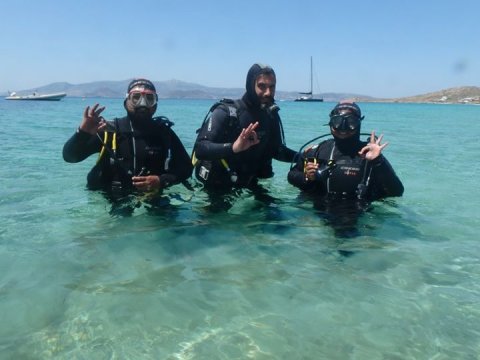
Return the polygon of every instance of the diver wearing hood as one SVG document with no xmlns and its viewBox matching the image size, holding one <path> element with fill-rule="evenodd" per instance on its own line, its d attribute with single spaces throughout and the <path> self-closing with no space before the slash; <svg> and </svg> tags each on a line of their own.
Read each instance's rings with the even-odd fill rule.
<svg viewBox="0 0 480 360">
<path fill-rule="evenodd" d="M 231 102 L 231 106 L 219 106 L 214 109 L 207 120 L 207 125 L 201 128 L 194 146 L 195 156 L 197 160 L 195 173 L 197 178 L 208 188 L 215 188 L 248 187 L 256 185 L 259 178 L 268 178 L 273 176 L 272 165 L 272 159 L 287 162 L 292 162 L 296 152 L 286 147 L 281 121 L 278 113 L 279 109 L 274 100 L 276 83 L 275 71 L 269 66 L 254 63 L 249 70 L 246 79 L 246 91 L 242 98 Z M 235 111 L 235 118 L 230 114 Z"/>
<path fill-rule="evenodd" d="M 377 139 L 373 131 L 368 142 L 360 141 L 360 134 L 361 122 L 364 118 L 358 105 L 352 102 L 345 101 L 337 104 L 330 113 L 329 127 L 334 139 L 327 140 L 306 149 L 299 157 L 296 164 L 290 171 L 288 175 L 288 181 L 293 185 L 309 193 L 326 196 L 332 199 L 358 199 L 371 201 L 387 197 L 401 196 L 404 190 L 403 186 L 387 159 L 382 155 L 382 151 L 389 143 L 381 143 L 383 135 Z"/>
<path fill-rule="evenodd" d="M 364 118 L 358 105 L 353 102 L 345 101 L 337 104 L 330 113 L 330 131 L 334 138 L 309 147 L 300 153 L 296 163 L 288 173 L 288 182 L 302 190 L 302 196 L 313 196 L 313 203 L 315 208 L 327 221 L 334 229 L 337 235 L 341 237 L 351 237 L 357 233 L 356 224 L 359 217 L 369 206 L 370 202 L 388 197 L 402 196 L 404 189 L 403 185 L 382 152 L 388 143 L 382 144 L 383 135 L 377 139 L 373 130 L 367 142 L 360 141 L 360 134 L 361 122 Z"/>
<path fill-rule="evenodd" d="M 65 161 L 72 163 L 80 162 L 95 153 L 100 153 L 96 164 L 88 175 L 87 180 L 88 189 L 97 190 L 113 191 L 125 194 L 135 190 L 143 192 L 160 190 L 169 186 L 182 182 L 191 176 L 192 168 L 189 156 L 180 140 L 170 127 L 174 124 L 164 117 L 153 117 L 157 108 L 158 96 L 154 85 L 151 81 L 144 79 L 135 79 L 130 82 L 124 104 L 128 116 L 107 121 L 101 115 L 105 108 L 97 104 L 85 108 L 82 121 L 77 131 L 65 144 L 63 150 L 63 157 Z"/>
</svg>

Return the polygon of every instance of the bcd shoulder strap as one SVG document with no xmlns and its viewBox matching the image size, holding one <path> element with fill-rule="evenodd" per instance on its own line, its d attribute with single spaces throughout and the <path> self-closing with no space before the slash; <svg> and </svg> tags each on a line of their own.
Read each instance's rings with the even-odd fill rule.
<svg viewBox="0 0 480 360">
<path fill-rule="evenodd" d="M 200 127 L 196 131 L 197 134 L 199 134 L 203 128 L 204 129 L 206 124 L 208 124 L 208 130 L 211 130 L 211 116 L 215 109 L 219 107 L 223 107 L 229 117 L 228 125 L 230 127 L 238 124 L 239 111 L 242 105 L 237 101 L 230 99 L 226 98 L 222 98 L 221 100 L 213 104 L 205 116 Z"/>
<path fill-rule="evenodd" d="M 114 118 L 113 121 L 108 121 L 106 129 L 105 129 L 102 143 L 102 147 L 97 160 L 95 164 L 99 164 L 105 154 L 106 151 L 109 152 L 111 157 L 115 155 L 117 144 L 117 134 L 119 131 L 119 123 L 120 123 L 118 118 Z M 101 137 L 97 134 L 97 135 L 101 141 Z"/>
<path fill-rule="evenodd" d="M 162 136 L 162 141 L 163 145 L 166 149 L 166 156 L 164 166 L 164 170 L 167 171 L 170 169 L 170 162 L 172 158 L 172 132 L 171 127 L 175 124 L 164 116 L 159 116 L 152 119 L 159 125 L 160 133 L 161 138 Z"/>
<path fill-rule="evenodd" d="M 101 150 L 97 160 L 97 164 L 101 161 L 106 151 L 110 153 L 110 156 L 115 156 L 117 148 L 117 134 L 126 134 L 134 137 L 135 133 L 128 118 L 124 117 L 125 118 L 115 118 L 111 121 L 107 121 L 107 127 L 104 133 Z M 167 161 L 166 166 L 168 169 L 168 163 L 171 157 L 171 132 L 170 128 L 175 124 L 164 116 L 159 116 L 152 119 L 158 125 L 159 133 L 162 139 L 162 142 L 167 150 Z"/>
<path fill-rule="evenodd" d="M 227 98 L 223 98 L 212 105 L 207 113 L 204 118 L 200 127 L 196 130 L 197 136 L 195 143 L 199 140 L 202 135 L 203 131 L 201 131 L 207 127 L 207 131 L 211 131 L 212 123 L 212 114 L 217 108 L 222 107 L 226 112 L 228 116 L 228 131 L 234 127 L 238 126 L 239 122 L 239 114 L 242 105 L 239 101 Z M 195 145 L 191 155 L 192 165 L 196 167 L 198 160 L 195 155 Z"/>
<path fill-rule="evenodd" d="M 174 124 L 174 123 L 165 116 L 158 116 L 153 118 L 154 121 L 162 125 L 163 126 L 170 128 L 175 125 Z"/>
</svg>

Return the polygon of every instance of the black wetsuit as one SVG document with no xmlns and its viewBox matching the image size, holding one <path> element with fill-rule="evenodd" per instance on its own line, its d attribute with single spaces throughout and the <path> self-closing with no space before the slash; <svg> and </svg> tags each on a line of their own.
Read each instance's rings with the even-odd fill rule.
<svg viewBox="0 0 480 360">
<path fill-rule="evenodd" d="M 197 178 L 208 186 L 213 188 L 234 186 L 239 187 L 247 187 L 255 184 L 258 178 L 268 178 L 273 176 L 272 165 L 272 159 L 287 162 L 292 162 L 296 152 L 286 147 L 283 137 L 283 131 L 278 111 L 270 111 L 254 105 L 249 102 L 247 95 L 244 95 L 242 99 L 235 102 L 237 110 L 237 117 L 229 116 L 229 110 L 227 106 L 219 106 L 213 112 L 209 121 L 201 130 L 195 144 L 195 155 L 200 160 L 195 171 Z M 241 133 L 242 129 L 255 122 L 260 123 L 256 130 L 260 142 L 246 150 L 235 154 L 232 149 L 232 145 Z M 209 171 L 207 182 L 198 175 L 201 166 L 207 167 Z M 233 172 L 238 178 L 234 184 L 231 180 Z M 231 172 L 229 173 L 221 159 L 225 160 Z"/>
<path fill-rule="evenodd" d="M 387 159 L 382 155 L 372 161 L 368 161 L 360 157 L 357 152 L 368 143 L 359 141 L 358 136 L 347 140 L 328 140 L 307 149 L 300 155 L 296 164 L 288 173 L 288 182 L 302 190 L 302 197 L 306 196 L 312 200 L 314 207 L 319 213 L 335 231 L 336 235 L 340 237 L 349 237 L 356 236 L 358 231 L 356 225 L 359 216 L 366 211 L 372 201 L 387 197 L 402 196 L 404 188 Z M 304 172 L 305 160 L 309 158 L 315 158 L 319 166 L 314 181 L 306 181 Z"/>
<path fill-rule="evenodd" d="M 133 190 L 131 178 L 138 175 L 158 175 L 160 180 L 161 188 L 182 182 L 191 176 L 192 170 L 191 160 L 182 143 L 171 128 L 172 123 L 165 118 L 161 117 L 141 122 L 133 121 L 127 116 L 107 123 L 107 131 L 108 135 L 107 142 L 100 159 L 90 172 L 87 179 L 89 189 L 116 190 L 129 191 Z M 79 130 L 65 143 L 63 150 L 64 160 L 71 163 L 80 162 L 95 153 L 101 152 L 105 133 L 102 132 L 95 136 Z M 113 136 L 116 132 L 116 146 L 113 145 Z"/>
<path fill-rule="evenodd" d="M 359 199 L 371 201 L 392 196 L 401 196 L 404 190 L 403 186 L 387 159 L 382 155 L 370 162 L 361 158 L 357 153 L 368 143 L 359 141 L 347 142 L 338 141 L 331 139 L 309 148 L 300 156 L 296 164 L 290 171 L 288 175 L 288 181 L 293 185 L 311 194 L 326 196 L 337 199 Z M 317 175 L 315 181 L 306 181 L 304 173 L 304 161 L 308 158 L 315 158 L 322 173 Z M 365 188 L 359 190 L 359 184 L 363 184 Z"/>
</svg>

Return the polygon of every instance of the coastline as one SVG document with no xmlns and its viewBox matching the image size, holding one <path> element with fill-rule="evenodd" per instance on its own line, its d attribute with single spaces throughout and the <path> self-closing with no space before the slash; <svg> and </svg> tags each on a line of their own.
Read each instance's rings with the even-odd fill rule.
<svg viewBox="0 0 480 360">
<path fill-rule="evenodd" d="M 392 98 L 375 97 L 363 94 L 343 92 L 341 93 L 323 92 L 314 95 L 324 99 L 325 102 L 337 102 L 344 99 L 352 99 L 358 102 L 399 103 L 428 103 L 451 104 L 480 104 L 480 87 L 474 86 L 461 86 L 418 95 Z M 31 94 L 33 90 L 38 93 L 51 93 L 64 92 L 69 97 L 92 98 L 123 98 L 125 89 L 128 83 L 128 79 L 123 81 L 104 81 L 81 84 L 56 83 L 33 89 L 15 92 L 20 95 Z M 245 90 L 241 88 L 213 88 L 191 83 L 182 82 L 183 81 L 154 81 L 160 99 L 173 99 L 214 100 L 224 98 L 240 98 Z M 275 98 L 279 101 L 292 101 L 298 97 L 298 92 L 288 91 L 277 89 Z"/>
</svg>

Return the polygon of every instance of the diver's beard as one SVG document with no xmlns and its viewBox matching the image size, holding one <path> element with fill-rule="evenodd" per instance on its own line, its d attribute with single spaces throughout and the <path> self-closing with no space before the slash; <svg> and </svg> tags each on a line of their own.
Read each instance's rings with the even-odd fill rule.
<svg viewBox="0 0 480 360">
<path fill-rule="evenodd" d="M 358 146 L 360 139 L 360 133 L 361 132 L 357 131 L 356 132 L 351 135 L 351 136 L 344 138 L 340 138 L 334 134 L 332 133 L 333 137 L 335 138 L 335 142 L 341 152 L 352 155 L 356 154 Z"/>
<path fill-rule="evenodd" d="M 335 138 L 345 140 L 343 139 L 348 139 L 354 137 L 356 133 L 356 131 L 354 132 L 349 131 L 337 130 L 332 134 Z"/>
<path fill-rule="evenodd" d="M 260 99 L 261 107 L 266 107 L 271 106 L 274 102 L 274 98 L 271 97 L 268 97 Z"/>
<path fill-rule="evenodd" d="M 152 115 L 150 109 L 147 107 L 145 107 L 141 106 L 143 107 L 138 107 L 134 109 L 133 113 L 130 114 L 133 118 L 141 121 L 144 120 L 148 120 L 152 118 Z"/>
</svg>

